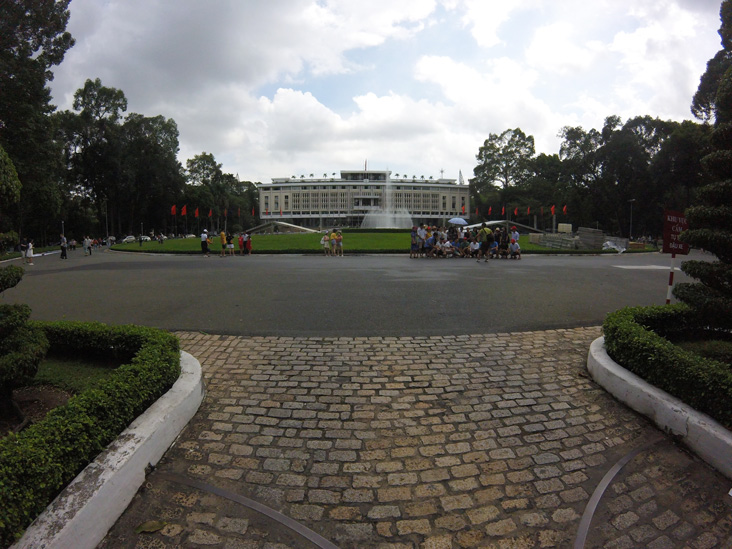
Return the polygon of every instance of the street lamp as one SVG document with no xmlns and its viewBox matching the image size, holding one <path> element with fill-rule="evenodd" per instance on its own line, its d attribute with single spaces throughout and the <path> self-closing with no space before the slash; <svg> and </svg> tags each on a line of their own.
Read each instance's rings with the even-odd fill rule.
<svg viewBox="0 0 732 549">
<path fill-rule="evenodd" d="M 635 199 L 631 199 L 628 201 L 630 204 L 630 216 L 629 237 L 629 242 L 632 241 L 632 221 L 633 207 L 633 203 L 637 200 Z"/>
</svg>

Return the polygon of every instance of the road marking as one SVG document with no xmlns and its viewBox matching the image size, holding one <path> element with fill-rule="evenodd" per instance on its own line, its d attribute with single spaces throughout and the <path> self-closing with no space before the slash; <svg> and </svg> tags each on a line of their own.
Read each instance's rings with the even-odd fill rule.
<svg viewBox="0 0 732 549">
<path fill-rule="evenodd" d="M 642 266 L 618 265 L 613 265 L 612 267 L 623 269 L 634 270 L 670 270 L 669 266 L 654 265 Z M 674 270 L 681 271 L 677 266 Z"/>
</svg>

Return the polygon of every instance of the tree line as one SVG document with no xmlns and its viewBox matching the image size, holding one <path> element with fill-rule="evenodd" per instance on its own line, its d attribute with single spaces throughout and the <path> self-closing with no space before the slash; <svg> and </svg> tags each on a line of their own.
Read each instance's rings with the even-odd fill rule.
<svg viewBox="0 0 732 549">
<path fill-rule="evenodd" d="M 225 212 L 243 212 L 229 220 L 229 228 L 236 230 L 254 225 L 255 219 L 251 212 L 258 210 L 256 185 L 223 171 L 213 154 L 204 152 L 187 161 L 185 167 L 178 161 L 179 133 L 175 120 L 159 115 L 127 114 L 127 100 L 122 90 L 104 86 L 99 79 L 90 79 L 74 94 L 73 109 L 59 112 L 52 103 L 48 84 L 53 78 L 52 68 L 61 62 L 75 41 L 67 31 L 69 0 L 15 0 L 0 4 L 0 222 L 1 244 L 6 245 L 24 236 L 36 239 L 37 244 L 56 242 L 63 227 L 69 237 L 159 233 L 177 233 L 195 225 L 219 227 L 224 225 Z M 169 214 L 172 203 L 212 210 L 212 216 L 188 223 Z"/>
<path fill-rule="evenodd" d="M 695 190 L 709 181 L 700 161 L 710 150 L 711 127 L 705 123 L 664 121 L 648 116 L 639 116 L 623 122 L 617 115 L 606 118 L 602 129 L 585 130 L 581 127 L 565 127 L 560 131 L 561 143 L 559 153 L 536 155 L 533 136 L 527 135 L 519 128 L 506 130 L 500 134 L 490 134 L 475 156 L 478 162 L 470 183 L 470 192 L 480 217 L 500 219 L 502 209 L 512 214 L 518 207 L 519 214 L 511 219 L 533 225 L 535 215 L 550 216 L 549 208 L 554 205 L 566 206 L 567 214 L 560 215 L 560 220 L 574 225 L 601 229 L 607 233 L 627 237 L 632 225 L 635 235 L 659 235 L 662 231 L 663 209 L 683 210 L 693 203 Z M 547 219 L 539 219 L 541 229 Z"/>
</svg>

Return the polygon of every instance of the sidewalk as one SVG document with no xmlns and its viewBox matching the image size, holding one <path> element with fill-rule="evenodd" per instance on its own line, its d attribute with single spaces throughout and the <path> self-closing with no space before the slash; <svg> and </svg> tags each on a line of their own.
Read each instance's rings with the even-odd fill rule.
<svg viewBox="0 0 732 549">
<path fill-rule="evenodd" d="M 529 333 L 419 338 L 307 338 L 215 336 L 180 332 L 182 347 L 201 361 L 208 392 L 201 408 L 100 547 L 234 547 L 270 549 L 317 547 L 277 522 L 211 491 L 221 489 L 256 500 L 302 523 L 341 548 L 572 547 L 584 509 L 601 478 L 621 458 L 660 432 L 608 395 L 588 378 L 585 367 L 590 342 L 600 335 L 599 327 Z M 729 481 L 666 438 L 632 460 L 616 477 L 599 502 L 586 547 L 732 547 L 732 502 Z M 168 523 L 156 533 L 134 534 L 136 526 L 152 519 Z M 184 487 L 172 475 L 204 482 L 203 489 Z"/>
</svg>

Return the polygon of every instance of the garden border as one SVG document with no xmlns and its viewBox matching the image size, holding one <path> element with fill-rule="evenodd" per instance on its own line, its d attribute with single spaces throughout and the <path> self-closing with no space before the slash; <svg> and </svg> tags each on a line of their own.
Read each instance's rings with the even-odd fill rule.
<svg viewBox="0 0 732 549">
<path fill-rule="evenodd" d="M 732 433 L 706 414 L 697 411 L 685 404 L 681 400 L 650 384 L 618 364 L 606 353 L 603 336 L 592 342 L 588 355 L 587 369 L 596 382 L 616 398 L 638 412 L 649 418 L 664 431 L 680 437 L 683 442 L 705 461 L 732 480 L 732 462 L 729 458 L 732 454 Z"/>
<path fill-rule="evenodd" d="M 117 439 L 76 477 L 32 523 L 19 541 L 10 547 L 19 549 L 27 548 L 65 547 L 94 548 L 103 540 L 108 531 L 127 507 L 144 481 L 148 465 L 157 463 L 197 411 L 203 399 L 205 390 L 203 382 L 200 363 L 188 353 L 181 351 L 181 374 L 171 388 L 123 431 Z"/>
</svg>

